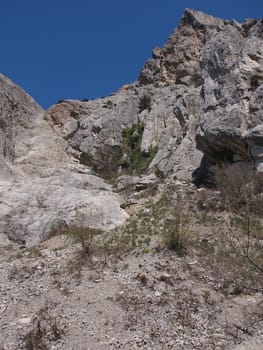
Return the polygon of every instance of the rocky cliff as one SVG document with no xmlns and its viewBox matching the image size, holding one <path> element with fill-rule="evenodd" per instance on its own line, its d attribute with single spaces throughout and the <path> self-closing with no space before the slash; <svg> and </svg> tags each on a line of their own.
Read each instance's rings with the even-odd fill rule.
<svg viewBox="0 0 263 350">
<path fill-rule="evenodd" d="M 1 76 L 0 152 L 1 166 L 1 232 L 12 238 L 27 240 L 35 240 L 46 235 L 54 226 L 77 224 L 82 216 L 85 225 L 97 225 L 103 228 L 109 228 L 122 223 L 125 219 L 125 214 L 119 207 L 118 200 L 110 186 L 100 179 L 90 174 L 91 169 L 106 177 L 116 177 L 124 172 L 135 175 L 146 173 L 155 173 L 160 177 L 191 179 L 193 172 L 200 166 L 223 162 L 241 162 L 252 165 L 259 174 L 263 172 L 263 121 L 262 117 L 263 91 L 263 20 L 248 20 L 242 24 L 232 21 L 221 20 L 193 10 L 186 10 L 180 23 L 163 48 L 154 48 L 151 59 L 146 62 L 136 82 L 124 86 L 108 97 L 89 101 L 65 100 L 44 111 L 25 93 L 6 78 Z M 206 170 L 194 173 L 198 182 L 202 182 L 202 176 L 206 176 Z"/>
<path fill-rule="evenodd" d="M 141 147 L 142 151 L 148 152 L 152 147 L 156 147 L 157 152 L 149 167 L 150 172 L 157 169 L 170 177 L 190 178 L 192 173 L 199 165 L 203 154 L 206 156 L 206 163 L 224 160 L 230 162 L 247 161 L 256 165 L 258 171 L 262 171 L 262 110 L 263 54 L 262 35 L 263 25 L 262 20 L 248 20 L 242 24 L 232 21 L 221 20 L 193 10 L 186 10 L 179 26 L 170 37 L 163 48 L 154 48 L 151 59 L 147 61 L 135 83 L 125 86 L 107 98 L 88 102 L 68 101 L 50 108 L 46 115 L 54 127 L 79 153 L 84 163 L 86 159 L 101 160 L 101 155 L 115 147 L 123 144 L 122 130 L 131 127 L 139 121 L 143 124 Z M 145 96 L 149 97 L 150 105 L 146 108 L 140 108 L 140 103 Z"/>
</svg>

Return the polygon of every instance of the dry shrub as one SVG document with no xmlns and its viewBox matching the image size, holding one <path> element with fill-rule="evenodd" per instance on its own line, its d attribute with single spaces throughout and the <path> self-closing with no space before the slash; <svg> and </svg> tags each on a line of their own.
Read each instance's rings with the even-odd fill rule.
<svg viewBox="0 0 263 350">
<path fill-rule="evenodd" d="M 65 332 L 64 328 L 60 325 L 59 319 L 51 315 L 50 308 L 53 305 L 46 303 L 37 313 L 35 317 L 30 331 L 26 334 L 24 336 L 22 340 L 23 345 L 23 349 L 28 350 L 47 350 L 50 348 L 49 345 L 50 342 L 54 342 L 62 338 Z"/>
<path fill-rule="evenodd" d="M 69 239 L 73 241 L 73 243 L 76 243 L 80 245 L 80 252 L 83 257 L 87 257 L 91 256 L 94 245 L 95 236 L 96 236 L 102 233 L 100 230 L 88 227 L 78 226 L 73 226 L 64 232 L 64 233 Z"/>
<path fill-rule="evenodd" d="M 81 153 L 80 160 L 81 163 L 90 166 L 98 174 L 104 178 L 107 179 L 115 178 L 118 174 L 119 168 L 119 161 L 122 156 L 122 150 L 120 146 L 116 145 L 114 146 L 105 144 L 98 148 L 95 154 L 91 154 L 84 152 Z"/>
<path fill-rule="evenodd" d="M 252 168 L 245 164 L 241 164 L 237 163 L 232 165 L 217 167 L 214 168 L 215 180 L 220 193 L 220 197 L 221 203 L 227 210 L 241 214 L 251 215 L 254 214 L 256 215 L 263 214 L 263 198 L 262 194 L 263 190 L 261 185 L 256 179 L 255 174 Z"/>
<path fill-rule="evenodd" d="M 129 232 L 125 232 L 125 229 L 121 227 L 114 230 L 105 232 L 97 229 L 86 227 L 80 227 L 73 226 L 63 233 L 68 237 L 71 242 L 76 243 L 78 248 L 76 249 L 72 258 L 68 262 L 66 267 L 68 272 L 78 278 L 81 276 L 82 268 L 87 266 L 93 269 L 99 269 L 105 267 L 106 265 L 113 264 L 125 253 L 134 248 L 133 243 L 133 235 L 129 234 Z"/>
<path fill-rule="evenodd" d="M 226 242 L 228 246 L 228 250 L 236 260 L 240 262 L 240 265 L 248 266 L 251 271 L 250 274 L 255 275 L 256 278 L 259 275 L 263 276 L 263 248 L 262 244 L 263 234 L 263 228 L 261 220 L 248 216 L 242 217 L 234 216 L 226 223 L 225 228 L 224 237 Z"/>
<path fill-rule="evenodd" d="M 262 220 L 263 208 L 263 204 L 262 189 L 253 172 L 253 170 L 245 165 L 237 164 L 224 167 L 217 167 L 215 171 L 218 188 L 220 192 L 220 200 L 222 205 L 226 211 L 217 229 L 216 233 L 218 241 L 218 246 L 216 247 L 215 262 L 225 276 L 227 280 L 231 280 L 231 283 L 242 287 L 241 289 L 250 290 L 263 291 L 262 277 L 263 273 L 263 224 Z"/>
<path fill-rule="evenodd" d="M 98 249 L 98 236 L 102 234 L 102 231 L 93 228 L 81 226 L 73 226 L 64 231 L 64 233 L 71 243 L 79 245 L 77 250 L 76 250 L 74 255 L 67 264 L 67 271 L 75 276 L 75 277 L 80 278 L 81 274 L 82 268 L 88 264 L 92 266 L 93 259 L 93 255 L 95 254 Z"/>
<path fill-rule="evenodd" d="M 170 251 L 175 251 L 177 255 L 181 257 L 185 255 L 187 251 L 187 247 L 191 237 L 190 233 L 191 231 L 191 223 L 192 219 L 188 213 L 182 211 L 182 209 L 176 208 L 174 214 L 165 219 L 163 226 L 163 236 L 165 245 Z"/>
</svg>

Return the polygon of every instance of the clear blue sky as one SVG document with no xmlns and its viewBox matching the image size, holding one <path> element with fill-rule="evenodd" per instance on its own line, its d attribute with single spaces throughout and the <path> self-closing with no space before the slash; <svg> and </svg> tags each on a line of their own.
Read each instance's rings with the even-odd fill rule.
<svg viewBox="0 0 263 350">
<path fill-rule="evenodd" d="M 157 46 L 163 46 L 169 36 L 177 25 L 186 7 L 196 9 L 218 17 L 242 21 L 246 18 L 263 17 L 263 0 L 84 0 L 0 0 L 0 35 L 1 41 L 0 72 L 6 75 L 23 88 L 41 105 L 46 108 L 63 98 L 93 98 L 105 96 L 116 90 L 122 85 L 136 80 L 142 66 L 151 55 L 152 49 Z"/>
</svg>

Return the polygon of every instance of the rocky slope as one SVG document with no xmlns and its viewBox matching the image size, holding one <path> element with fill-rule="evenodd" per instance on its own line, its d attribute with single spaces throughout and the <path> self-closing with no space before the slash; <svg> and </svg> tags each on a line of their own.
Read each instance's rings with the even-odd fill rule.
<svg viewBox="0 0 263 350">
<path fill-rule="evenodd" d="M 209 196 L 209 190 L 196 189 L 194 185 L 178 181 L 176 187 L 164 190 L 163 184 L 159 185 L 153 200 L 153 191 L 139 193 L 136 205 L 129 208 L 130 216 L 125 225 L 116 232 L 95 236 L 89 254 L 83 254 L 83 249 L 67 236 L 59 235 L 31 248 L 20 247 L 14 244 L 7 249 L 0 249 L 0 306 L 1 350 L 55 349 L 112 350 L 118 349 L 129 350 L 141 349 L 148 350 L 262 350 L 263 332 L 262 274 L 230 249 L 232 241 L 226 238 L 234 232 L 227 231 L 226 219 L 221 210 L 197 210 L 198 203 L 209 204 L 200 199 L 205 195 Z M 175 215 L 179 216 L 185 206 L 191 205 L 191 212 L 184 211 L 188 222 L 180 221 L 179 230 L 183 245 L 167 250 L 165 229 Z"/>
<path fill-rule="evenodd" d="M 256 168 L 258 175 L 262 172 L 263 145 L 262 141 L 263 47 L 262 36 L 263 20 L 248 20 L 242 24 L 232 21 L 224 21 L 193 10 L 186 10 L 180 23 L 163 48 L 154 48 L 152 58 L 146 62 L 137 81 L 132 84 L 124 86 L 110 96 L 92 101 L 67 100 L 59 103 L 44 111 L 25 93 L 6 78 L 1 76 L 0 156 L 1 160 L 1 204 L 0 232 L 13 239 L 35 241 L 57 227 L 65 227 L 78 223 L 105 228 L 111 228 L 124 222 L 126 215 L 119 207 L 118 200 L 110 186 L 90 173 L 92 167 L 98 174 L 112 178 L 124 173 L 136 175 L 147 172 L 173 180 L 177 178 L 191 179 L 193 172 L 197 183 L 202 182 L 207 175 L 207 166 L 219 162 L 245 162 Z M 200 171 L 194 171 L 201 165 Z"/>
</svg>

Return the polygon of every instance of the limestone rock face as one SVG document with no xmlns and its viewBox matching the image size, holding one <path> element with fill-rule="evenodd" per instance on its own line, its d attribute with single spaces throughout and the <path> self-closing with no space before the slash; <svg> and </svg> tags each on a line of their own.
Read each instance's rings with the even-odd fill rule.
<svg viewBox="0 0 263 350">
<path fill-rule="evenodd" d="M 205 169 L 215 162 L 242 162 L 256 167 L 258 174 L 263 173 L 263 20 L 247 20 L 244 24 L 219 19 L 188 9 L 184 14 L 179 26 L 173 33 L 164 47 L 154 49 L 151 57 L 142 69 L 137 81 L 121 88 L 110 96 L 91 101 L 65 100 L 44 111 L 22 90 L 5 77 L 0 74 L 0 234 L 7 234 L 10 238 L 32 242 L 43 237 L 57 226 L 81 224 L 107 229 L 121 224 L 127 215 L 120 209 L 117 197 L 103 180 L 90 174 L 90 169 L 101 170 L 109 177 L 122 175 L 134 147 L 138 158 L 138 141 L 141 158 L 153 155 L 143 172 L 149 175 L 153 173 L 162 178 L 167 176 L 170 180 L 191 178 L 193 172 L 202 164 L 199 172 L 204 178 L 209 176 Z M 139 176 L 134 169 L 130 175 Z"/>
<path fill-rule="evenodd" d="M 0 102 L 1 106 L 0 115 L 0 158 L 1 160 L 0 165 L 3 170 L 0 175 L 0 178 L 6 174 L 14 174 L 23 176 L 30 175 L 35 176 L 41 173 L 42 169 L 46 169 L 49 166 L 59 165 L 69 160 L 66 151 L 68 145 L 59 135 L 55 134 L 53 129 L 44 119 L 44 112 L 41 107 L 37 105 L 33 99 L 20 88 L 13 83 L 7 78 L 0 74 Z"/>
<path fill-rule="evenodd" d="M 187 9 L 178 28 L 173 33 L 164 47 L 154 49 L 152 57 L 144 66 L 137 81 L 131 85 L 127 85 L 107 98 L 86 102 L 70 100 L 50 108 L 47 113 L 47 118 L 53 126 L 76 151 L 82 163 L 90 164 L 86 161 L 91 159 L 99 164 L 108 158 L 111 153 L 123 144 L 122 133 L 125 128 L 129 128 L 140 120 L 144 126 L 141 145 L 141 150 L 146 152 L 155 147 L 159 148 L 149 167 L 150 173 L 157 169 L 172 178 L 191 178 L 191 174 L 198 166 L 204 153 L 210 163 L 221 161 L 254 161 L 260 171 L 262 158 L 261 139 L 263 63 L 262 20 L 248 20 L 242 24 L 232 21 L 226 21 L 212 17 L 200 12 Z M 145 96 L 150 97 L 150 108 L 140 109 L 140 101 Z"/>
<path fill-rule="evenodd" d="M 204 46 L 202 50 L 200 63 L 202 68 L 202 77 L 204 81 L 201 93 L 202 99 L 202 106 L 198 124 L 197 139 L 197 146 L 213 161 L 225 159 L 231 162 L 240 161 L 248 161 L 255 162 L 260 170 L 262 159 L 262 125 L 263 121 L 262 108 L 263 76 L 263 24 L 262 20 L 247 22 L 241 25 L 235 22 L 226 23 Z"/>
<path fill-rule="evenodd" d="M 110 158 L 109 153 L 123 144 L 122 133 L 125 128 L 130 128 L 139 121 L 143 123 L 144 127 L 142 137 L 141 150 L 146 152 L 153 147 L 157 147 L 158 151 L 148 170 L 154 172 L 157 168 L 167 174 L 181 178 L 190 177 L 193 170 L 199 165 L 202 154 L 195 146 L 195 129 L 200 107 L 200 87 L 187 87 L 183 85 L 160 87 L 155 87 L 151 84 L 144 86 L 133 84 L 127 90 L 121 89 L 107 98 L 85 102 L 70 100 L 65 101 L 58 105 L 52 106 L 47 112 L 47 118 L 52 124 L 54 129 L 64 137 L 75 151 L 82 164 L 90 165 L 85 159 L 92 159 L 100 163 Z M 140 112 L 139 104 L 143 96 L 151 96 L 151 108 Z M 67 127 L 74 124 L 74 120 L 79 124 L 78 129 L 71 130 Z"/>
<path fill-rule="evenodd" d="M 165 86 L 169 84 L 184 83 L 197 84 L 201 83 L 200 68 L 199 64 L 201 49 L 212 34 L 216 30 L 222 26 L 224 22 L 221 20 L 205 14 L 201 12 L 187 9 L 186 10 L 179 26 L 170 37 L 167 43 L 162 49 L 158 48 L 153 49 L 152 57 L 153 58 L 147 61 L 139 76 L 139 81 L 142 85 L 152 83 L 157 86 Z"/>
<path fill-rule="evenodd" d="M 107 230 L 123 223 L 127 215 L 120 208 L 117 196 L 111 192 L 111 187 L 102 180 L 89 174 L 89 171 L 73 161 L 68 143 L 57 133 L 44 118 L 45 112 L 22 90 L 5 77 L 0 74 L 0 102 L 1 106 L 0 119 L 0 229 L 1 242 L 7 236 L 14 241 L 32 243 L 45 237 L 50 231 L 73 225 L 84 225 Z"/>
<path fill-rule="evenodd" d="M 110 154 L 114 153 L 117 147 L 122 147 L 123 142 L 122 133 L 124 129 L 130 128 L 139 121 L 144 124 L 141 146 L 142 151 L 147 152 L 155 146 L 158 150 L 148 170 L 153 172 L 157 169 L 172 178 L 191 178 L 191 174 L 199 165 L 203 154 L 196 147 L 195 142 L 197 123 L 201 112 L 202 104 L 201 94 L 203 81 L 200 64 L 202 48 L 215 31 L 219 31 L 225 22 L 197 11 L 186 10 L 179 27 L 174 32 L 163 49 L 154 49 L 152 59 L 148 61 L 142 70 L 138 79 L 135 83 L 124 86 L 109 97 L 92 101 L 80 101 L 68 100 L 52 107 L 47 111 L 46 116 L 55 130 L 67 140 L 75 151 L 82 164 L 91 165 L 90 160 L 100 165 L 108 159 L 112 159 Z M 151 98 L 150 108 L 140 109 L 140 101 L 145 95 Z"/>
</svg>

